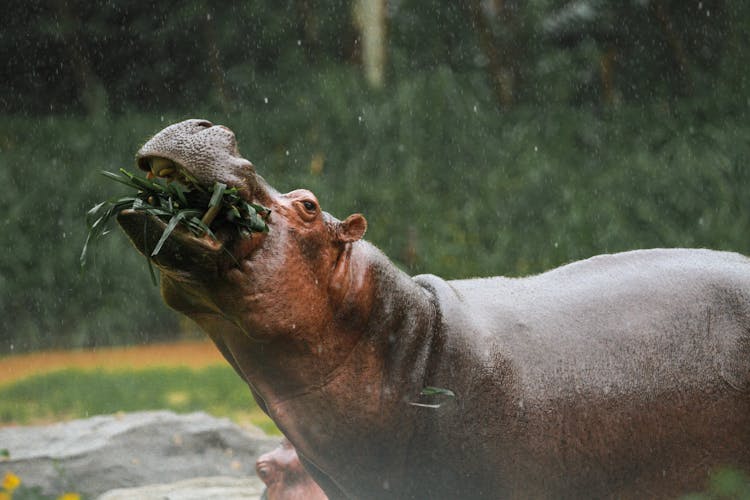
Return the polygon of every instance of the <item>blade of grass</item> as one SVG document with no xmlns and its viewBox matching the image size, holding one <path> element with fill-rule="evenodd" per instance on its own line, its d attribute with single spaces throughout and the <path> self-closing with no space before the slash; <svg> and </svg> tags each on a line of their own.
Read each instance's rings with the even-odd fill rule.
<svg viewBox="0 0 750 500">
<path fill-rule="evenodd" d="M 156 256 L 159 252 L 169 236 L 174 230 L 181 220 L 185 217 L 185 211 L 180 211 L 172 217 L 164 230 L 160 239 L 151 254 L 152 257 Z"/>
</svg>

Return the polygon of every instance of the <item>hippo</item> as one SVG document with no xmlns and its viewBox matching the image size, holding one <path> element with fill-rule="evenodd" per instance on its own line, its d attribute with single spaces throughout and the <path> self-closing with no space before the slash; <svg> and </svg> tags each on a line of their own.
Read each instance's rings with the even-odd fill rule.
<svg viewBox="0 0 750 500">
<path fill-rule="evenodd" d="M 434 275 L 408 276 L 364 238 L 367 220 L 359 213 L 340 220 L 322 210 L 316 195 L 302 188 L 283 194 L 272 188 L 240 154 L 232 130 L 205 120 L 189 120 L 169 126 L 154 136 L 136 154 L 138 168 L 169 178 L 176 171 L 207 187 L 217 180 L 237 189 L 243 198 L 269 208 L 268 232 L 243 233 L 219 220 L 212 227 L 215 237 L 199 237 L 178 227 L 151 261 L 161 272 L 161 293 L 166 304 L 191 318 L 204 330 L 296 450 L 303 465 L 330 499 L 583 498 L 662 498 L 702 489 L 710 472 L 725 466 L 750 471 L 750 260 L 741 254 L 703 249 L 652 249 L 597 256 L 525 278 L 494 277 L 446 281 Z M 140 211 L 124 210 L 117 220 L 138 251 L 149 257 L 166 223 Z"/>
<path fill-rule="evenodd" d="M 265 500 L 327 500 L 326 495 L 313 480 L 301 464 L 295 449 L 288 440 L 284 439 L 278 447 L 271 451 L 260 456 L 256 462 L 256 472 L 267 487 L 262 497 Z"/>
</svg>

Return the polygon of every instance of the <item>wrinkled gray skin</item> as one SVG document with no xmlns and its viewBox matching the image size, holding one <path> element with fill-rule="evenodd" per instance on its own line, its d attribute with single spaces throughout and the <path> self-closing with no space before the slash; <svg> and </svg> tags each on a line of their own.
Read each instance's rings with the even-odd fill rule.
<svg viewBox="0 0 750 500">
<path fill-rule="evenodd" d="M 596 257 L 524 279 L 495 278 L 449 281 L 430 275 L 409 278 L 368 242 L 354 238 L 328 246 L 305 239 L 321 237 L 288 209 L 301 196 L 298 191 L 282 195 L 274 191 L 250 168 L 237 172 L 237 150 L 193 135 L 197 122 L 186 122 L 155 137 L 139 155 L 169 156 L 205 182 L 234 180 L 250 197 L 271 207 L 270 234 L 249 244 L 220 234 L 221 243 L 202 242 L 181 232 L 172 236 L 157 260 L 166 302 L 199 322 L 252 390 L 258 402 L 293 443 L 306 466 L 330 498 L 637 498 L 670 497 L 701 488 L 712 468 L 729 465 L 750 471 L 750 260 L 738 254 L 703 250 L 644 250 Z M 138 249 L 146 253 L 164 225 L 145 216 L 123 212 L 119 221 Z M 422 396 L 425 385 L 451 389 L 456 396 Z M 285 272 L 285 261 L 295 270 L 300 255 L 316 264 L 302 272 Z M 342 262 L 348 281 L 343 293 L 335 283 L 343 274 L 325 270 Z M 340 223 L 326 214 L 318 215 L 330 229 Z M 275 292 L 274 302 L 263 302 L 269 285 Z M 240 263 L 223 258 L 222 244 Z M 317 261 L 331 252 L 330 266 Z M 307 285 L 320 287 L 318 293 L 307 293 Z M 183 141 L 199 143 L 196 147 L 182 148 Z M 195 158 L 190 151 L 211 151 Z"/>
</svg>

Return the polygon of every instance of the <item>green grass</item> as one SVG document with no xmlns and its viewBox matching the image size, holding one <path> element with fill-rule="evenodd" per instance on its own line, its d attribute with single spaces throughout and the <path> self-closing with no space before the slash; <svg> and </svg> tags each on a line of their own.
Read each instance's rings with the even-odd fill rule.
<svg viewBox="0 0 750 500">
<path fill-rule="evenodd" d="M 216 416 L 226 416 L 238 421 L 249 421 L 271 435 L 280 433 L 270 419 L 256 405 L 248 388 L 229 367 L 216 366 L 197 370 L 186 368 L 152 368 L 133 371 L 116 371 L 69 369 L 33 376 L 0 388 L 0 423 L 14 423 L 27 424 L 36 422 L 82 418 L 100 414 L 146 410 L 168 409 L 182 413 L 197 411 L 205 411 Z"/>
</svg>

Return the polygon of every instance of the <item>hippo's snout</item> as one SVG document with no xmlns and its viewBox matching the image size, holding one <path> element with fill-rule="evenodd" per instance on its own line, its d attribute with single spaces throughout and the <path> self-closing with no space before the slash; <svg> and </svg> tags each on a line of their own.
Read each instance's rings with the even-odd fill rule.
<svg viewBox="0 0 750 500">
<path fill-rule="evenodd" d="M 139 168 L 147 172 L 149 177 L 155 176 L 179 181 L 187 185 L 196 184 L 205 188 L 210 188 L 218 181 L 230 187 L 235 187 L 249 195 L 257 189 L 258 184 L 252 163 L 240 155 L 235 135 L 229 128 L 201 119 L 191 119 L 167 127 L 150 139 L 137 153 L 136 161 Z"/>
</svg>

